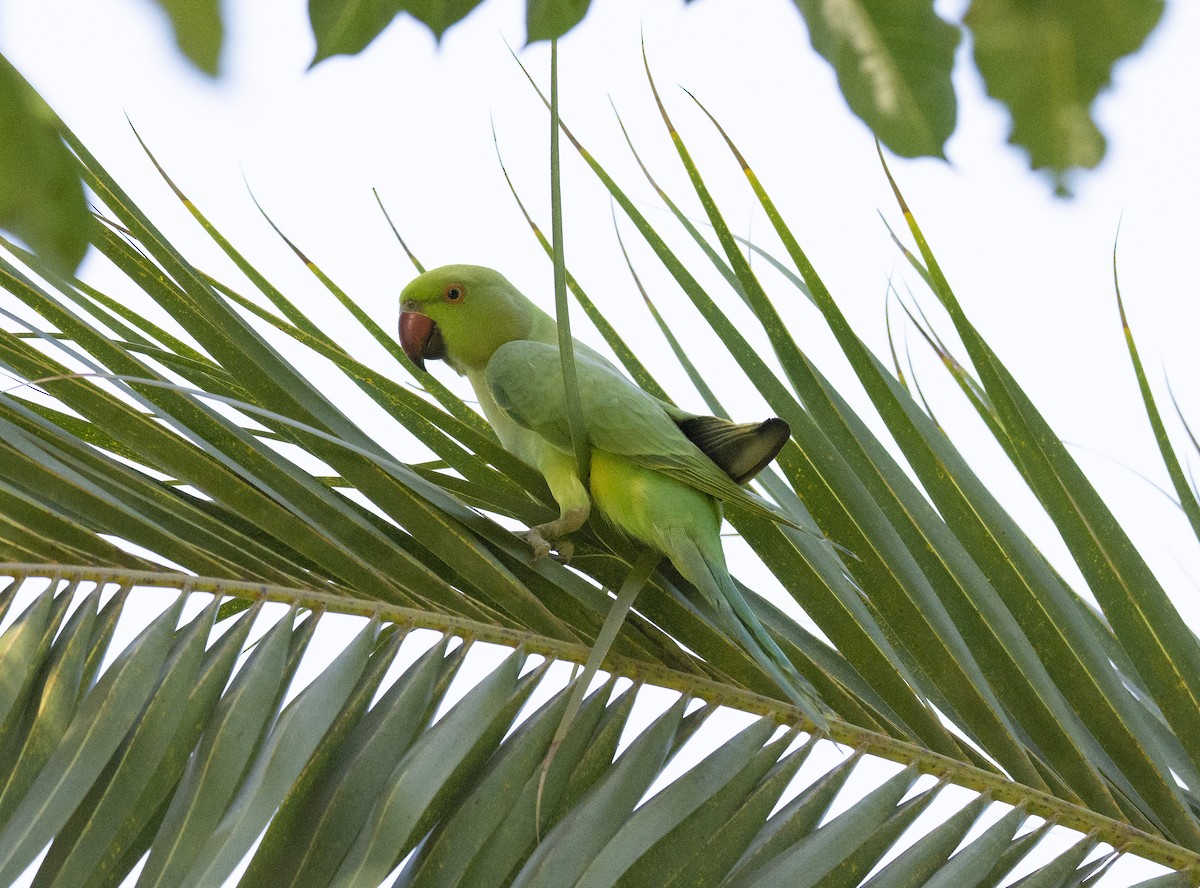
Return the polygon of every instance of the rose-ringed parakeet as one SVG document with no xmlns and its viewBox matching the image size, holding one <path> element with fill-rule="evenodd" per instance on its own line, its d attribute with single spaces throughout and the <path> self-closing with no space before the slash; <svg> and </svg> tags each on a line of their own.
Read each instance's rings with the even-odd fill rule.
<svg viewBox="0 0 1200 888">
<path fill-rule="evenodd" d="M 602 356 L 576 340 L 573 346 L 590 469 L 589 488 L 581 481 L 571 438 L 555 321 L 494 270 L 472 265 L 449 265 L 422 273 L 402 290 L 399 329 L 403 350 L 420 367 L 428 359 L 441 359 L 469 379 L 483 412 L 506 449 L 542 473 L 560 510 L 559 517 L 524 533 L 536 559 L 554 548 L 566 555 L 570 547 L 561 537 L 583 526 L 593 505 L 616 528 L 665 555 L 720 616 L 726 628 L 804 712 L 820 724 L 824 722 L 814 691 L 777 646 L 745 601 L 727 570 L 719 533 L 723 502 L 780 520 L 782 515 L 741 487 L 773 459 L 789 436 L 788 424 L 778 419 L 743 426 L 718 418 L 691 415 L 646 393 Z"/>
</svg>

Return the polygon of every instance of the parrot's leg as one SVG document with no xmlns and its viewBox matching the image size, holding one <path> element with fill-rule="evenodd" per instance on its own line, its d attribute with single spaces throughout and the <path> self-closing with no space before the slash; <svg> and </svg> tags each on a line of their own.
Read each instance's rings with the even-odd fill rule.
<svg viewBox="0 0 1200 888">
<path fill-rule="evenodd" d="M 533 527 L 520 535 L 530 546 L 535 560 L 545 557 L 553 548 L 567 562 L 573 554 L 573 546 L 562 537 L 581 528 L 587 520 L 591 506 L 590 497 L 578 477 L 573 457 L 555 452 L 546 459 L 541 468 L 553 496 L 560 509 L 560 514 L 557 519 Z"/>
</svg>

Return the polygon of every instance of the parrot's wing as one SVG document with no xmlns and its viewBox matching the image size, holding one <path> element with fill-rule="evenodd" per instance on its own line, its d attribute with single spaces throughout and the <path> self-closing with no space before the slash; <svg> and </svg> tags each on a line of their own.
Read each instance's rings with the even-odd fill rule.
<svg viewBox="0 0 1200 888">
<path fill-rule="evenodd" d="M 702 422 L 692 430 L 707 446 L 698 446 L 665 411 L 662 403 L 635 385 L 598 354 L 580 351 L 576 358 L 577 377 L 584 422 L 589 446 L 625 457 L 642 466 L 674 478 L 738 508 L 798 527 L 770 504 L 738 485 L 732 476 L 734 471 L 747 480 L 768 462 L 784 441 L 777 439 L 781 430 L 786 438 L 786 422 L 768 428 L 764 436 L 773 439 L 770 447 L 758 446 L 752 456 L 734 460 L 729 430 Z M 572 451 L 558 346 L 528 340 L 510 341 L 495 351 L 486 368 L 485 381 L 496 405 L 518 424 L 530 430 L 566 454 Z M 728 461 L 723 465 L 704 455 L 710 447 Z M 714 423 L 740 428 L 723 420 L 712 418 Z M 691 417 L 692 421 L 709 418 Z"/>
</svg>

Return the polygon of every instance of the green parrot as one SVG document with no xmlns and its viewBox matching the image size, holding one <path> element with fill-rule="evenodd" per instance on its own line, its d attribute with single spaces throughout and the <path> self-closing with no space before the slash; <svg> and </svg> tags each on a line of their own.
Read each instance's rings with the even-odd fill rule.
<svg viewBox="0 0 1200 888">
<path fill-rule="evenodd" d="M 789 524 L 790 520 L 742 487 L 774 458 L 790 435 L 788 424 L 777 417 L 752 425 L 690 414 L 643 391 L 596 351 L 574 339 L 579 394 L 590 457 L 589 486 L 581 481 L 571 439 L 555 319 L 534 305 L 498 272 L 478 265 L 448 265 L 419 274 L 401 293 L 400 338 L 403 351 L 421 368 L 427 359 L 441 359 L 469 379 L 484 414 L 506 449 L 542 473 L 560 510 L 559 517 L 523 533 L 536 559 L 553 549 L 568 558 L 572 549 L 563 537 L 583 526 L 593 505 L 613 527 L 665 555 L 720 616 L 726 627 L 797 705 L 819 725 L 825 722 L 815 693 L 755 616 L 728 572 L 719 535 L 723 502 Z"/>
</svg>

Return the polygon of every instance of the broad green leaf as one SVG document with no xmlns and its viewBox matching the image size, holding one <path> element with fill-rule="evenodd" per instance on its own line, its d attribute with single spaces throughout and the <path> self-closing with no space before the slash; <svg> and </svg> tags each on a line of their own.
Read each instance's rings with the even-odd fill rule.
<svg viewBox="0 0 1200 888">
<path fill-rule="evenodd" d="M 805 19 L 813 48 L 834 67 L 843 94 L 849 106 L 891 150 L 902 156 L 943 156 L 943 145 L 955 127 L 956 101 L 950 75 L 960 31 L 935 14 L 931 0 L 912 0 L 900 3 L 889 0 L 793 0 Z"/>
<path fill-rule="evenodd" d="M 78 170 L 59 134 L 57 118 L 10 63 L 0 55 L 0 226 L 23 240 L 52 266 L 64 273 L 72 273 L 86 254 L 92 224 Z"/>
<path fill-rule="evenodd" d="M 308 10 L 311 27 L 316 40 L 316 53 L 310 65 L 314 65 L 331 56 L 341 54 L 355 55 L 367 47 L 388 25 L 404 7 L 404 0 L 309 0 Z"/>
<path fill-rule="evenodd" d="M 439 41 L 447 29 L 461 20 L 479 4 L 481 0 L 405 0 L 403 9 L 429 27 Z"/>
<path fill-rule="evenodd" d="M 539 41 L 555 39 L 564 35 L 582 21 L 590 5 L 590 0 L 526 0 L 526 18 L 527 44 Z"/>
<path fill-rule="evenodd" d="M 1009 142 L 1028 151 L 1032 169 L 1047 169 L 1059 189 L 1065 191 L 1067 174 L 1074 168 L 1094 168 L 1105 154 L 1105 141 L 1090 114 L 1098 94 L 1109 85 L 1113 67 L 1119 60 L 1139 49 L 1162 15 L 1164 0 L 1124 0 L 1095 3 L 1084 0 L 1059 0 L 1049 3 L 1027 3 L 1022 0 L 973 0 L 964 21 L 972 32 L 975 61 L 989 95 L 1005 104 L 1013 121 Z"/>
<path fill-rule="evenodd" d="M 154 0 L 170 18 L 176 43 L 180 51 L 199 69 L 210 76 L 215 76 L 218 72 L 224 34 L 220 0 Z"/>
</svg>

